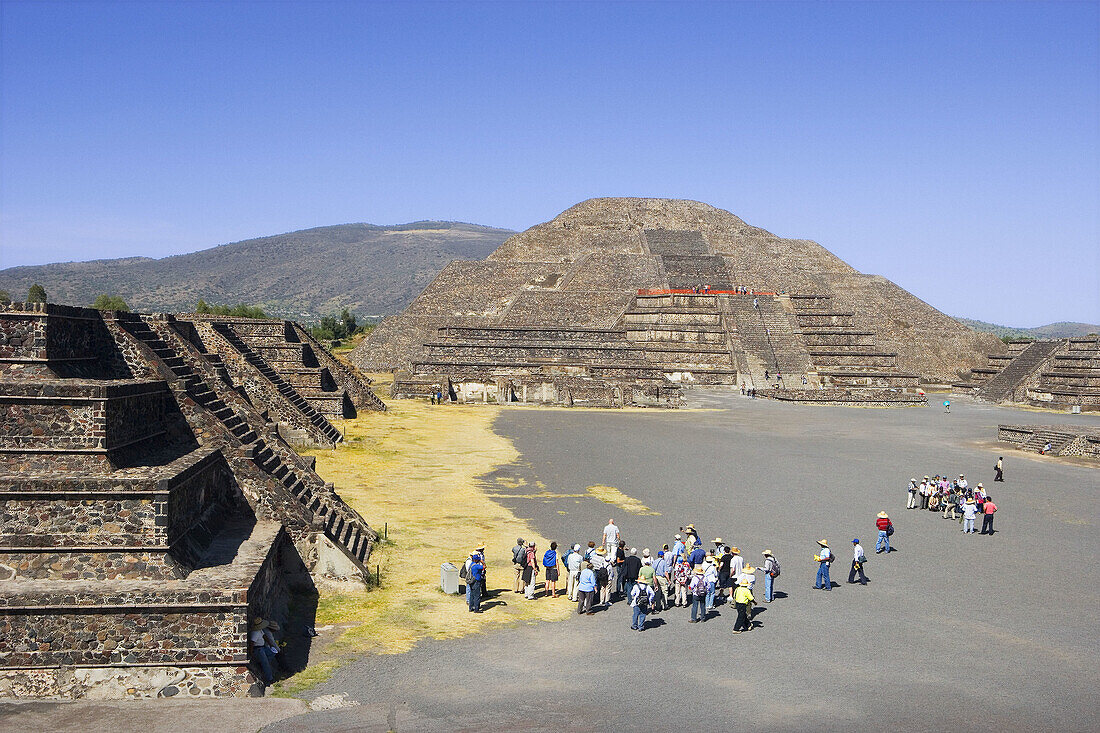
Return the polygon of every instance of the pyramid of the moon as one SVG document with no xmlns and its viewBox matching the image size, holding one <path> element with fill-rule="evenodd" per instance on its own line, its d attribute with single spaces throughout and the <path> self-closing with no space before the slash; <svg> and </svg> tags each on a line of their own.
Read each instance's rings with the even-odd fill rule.
<svg viewBox="0 0 1100 733">
<path fill-rule="evenodd" d="M 987 353 L 1005 350 L 997 338 L 974 332 L 883 277 L 861 274 L 814 241 L 782 238 L 742 221 L 731 213 L 696 201 L 635 198 L 600 198 L 581 202 L 553 219 L 511 237 L 485 261 L 452 261 L 402 314 L 386 319 L 351 355 L 357 366 L 370 371 L 400 370 L 399 379 L 413 393 L 443 385 L 482 384 L 483 399 L 547 399 L 554 387 L 577 394 L 585 385 L 611 389 L 634 386 L 636 395 L 683 383 L 734 384 L 787 393 L 802 391 L 877 390 L 894 393 L 915 392 L 920 382 L 954 382 L 985 361 Z"/>
</svg>

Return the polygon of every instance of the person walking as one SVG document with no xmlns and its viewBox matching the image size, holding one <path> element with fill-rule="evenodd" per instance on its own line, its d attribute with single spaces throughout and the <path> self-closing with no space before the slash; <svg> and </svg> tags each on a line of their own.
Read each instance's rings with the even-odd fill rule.
<svg viewBox="0 0 1100 733">
<path fill-rule="evenodd" d="M 737 583 L 737 588 L 734 595 L 734 601 L 737 613 L 736 620 L 733 629 L 733 633 L 738 634 L 751 629 L 751 623 L 752 611 L 754 600 L 747 578 L 741 578 Z"/>
<path fill-rule="evenodd" d="M 829 574 L 829 567 L 833 559 L 833 555 L 829 547 L 826 539 L 822 539 L 817 542 L 820 547 L 818 553 L 814 555 L 814 561 L 819 563 L 815 582 L 814 589 L 818 589 L 831 590 L 831 580 Z"/>
<path fill-rule="evenodd" d="M 534 600 L 539 570 L 539 563 L 537 557 L 536 543 L 532 539 L 528 544 L 525 555 L 523 578 L 525 586 L 525 597 L 529 600 Z"/>
<path fill-rule="evenodd" d="M 557 598 L 557 593 L 556 584 L 559 577 L 557 551 L 557 542 L 551 542 L 550 549 L 547 550 L 542 559 L 542 564 L 545 570 L 545 576 L 544 587 L 546 592 L 549 593 L 551 598 Z"/>
<path fill-rule="evenodd" d="M 689 623 L 695 623 L 699 621 L 705 621 L 707 613 L 706 609 L 707 583 L 704 577 L 704 571 L 701 564 L 694 569 L 688 589 L 691 596 L 691 618 Z"/>
<path fill-rule="evenodd" d="M 893 526 L 886 512 L 881 510 L 876 517 L 876 526 L 878 530 L 878 538 L 876 542 L 876 554 L 883 552 L 889 553 L 890 549 L 890 543 L 889 538 L 893 531 Z"/>
<path fill-rule="evenodd" d="M 852 564 L 848 578 L 848 583 L 852 584 L 856 582 L 856 575 L 859 575 L 861 585 L 866 585 L 868 581 L 863 569 L 863 565 L 866 561 L 864 549 L 862 547 L 858 538 L 852 539 L 853 549 L 853 559 Z"/>
<path fill-rule="evenodd" d="M 995 472 L 994 482 L 1003 482 L 1003 456 L 998 458 L 994 468 Z"/>
<path fill-rule="evenodd" d="M 630 594 L 630 604 L 632 608 L 632 629 L 639 631 L 644 631 L 646 618 L 654 601 L 654 593 L 650 584 L 645 577 L 640 577 L 634 584 Z"/>
<path fill-rule="evenodd" d="M 512 558 L 515 576 L 514 581 L 514 592 L 518 593 L 523 592 L 523 572 L 526 554 L 526 545 L 523 538 L 517 538 L 517 544 L 512 549 Z"/>
<path fill-rule="evenodd" d="M 597 583 L 596 575 L 591 562 L 586 562 L 584 567 L 581 571 L 578 580 L 578 614 L 593 615 L 594 611 L 592 610 L 595 599 Z"/>
<path fill-rule="evenodd" d="M 997 506 L 993 503 L 991 495 L 987 494 L 982 508 L 983 518 L 982 528 L 979 534 L 990 535 L 994 534 L 993 523 L 994 525 L 994 514 L 997 510 Z"/>
<path fill-rule="evenodd" d="M 577 598 L 577 588 L 583 564 L 583 557 L 580 551 L 580 545 L 576 543 L 573 547 L 573 551 L 569 554 L 567 562 L 568 577 L 567 584 L 567 595 L 570 601 L 576 602 Z"/>
<path fill-rule="evenodd" d="M 974 533 L 974 522 L 978 512 L 976 502 L 973 497 L 968 497 L 962 508 L 963 512 L 963 527 L 962 531 L 965 533 Z"/>
<path fill-rule="evenodd" d="M 476 552 L 471 555 L 471 562 L 467 578 L 467 589 L 469 612 L 481 613 L 481 603 L 485 588 L 485 567 L 482 555 Z"/>
<path fill-rule="evenodd" d="M 771 550 L 765 549 L 762 554 L 765 559 L 763 568 L 765 585 L 764 588 L 764 601 L 769 604 L 774 598 L 774 588 L 775 580 L 779 575 L 779 565 Z"/>
</svg>

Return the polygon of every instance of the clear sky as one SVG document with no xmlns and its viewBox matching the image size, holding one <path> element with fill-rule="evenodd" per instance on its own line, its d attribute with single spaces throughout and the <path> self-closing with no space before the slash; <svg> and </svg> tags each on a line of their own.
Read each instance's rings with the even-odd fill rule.
<svg viewBox="0 0 1100 733">
<path fill-rule="evenodd" d="M 313 226 L 360 221 L 386 225 L 421 219 L 452 219 L 523 230 L 588 197 L 618 195 L 690 198 L 711 203 L 778 234 L 816 240 L 863 272 L 883 274 L 948 313 L 1026 327 L 1057 320 L 1100 320 L 1100 3 L 569 3 L 19 2 L 0 0 L 0 266 L 135 255 L 161 256 Z"/>
</svg>

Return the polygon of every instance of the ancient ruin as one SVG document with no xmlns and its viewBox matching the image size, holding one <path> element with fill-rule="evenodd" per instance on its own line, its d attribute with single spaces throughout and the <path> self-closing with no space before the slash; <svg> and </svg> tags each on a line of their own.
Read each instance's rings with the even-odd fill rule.
<svg viewBox="0 0 1100 733">
<path fill-rule="evenodd" d="M 1100 428 L 1069 425 L 1022 425 L 1000 424 L 998 428 L 998 440 L 1012 445 L 1019 450 L 1053 456 L 1070 456 L 1100 459 Z"/>
<path fill-rule="evenodd" d="M 957 388 L 970 390 L 981 399 L 994 402 L 1029 404 L 1035 406 L 1075 409 L 1079 411 L 1100 411 L 1100 336 L 1085 337 L 1054 340 L 1014 340 L 1008 344 L 1008 353 L 989 354 L 987 366 L 972 369 L 969 380 L 955 384 Z"/>
<path fill-rule="evenodd" d="M 861 274 L 812 241 L 781 238 L 706 204 L 684 200 L 613 198 L 583 201 L 552 220 L 511 237 L 484 262 L 451 262 L 403 314 L 384 321 L 351 357 L 359 366 L 371 370 L 400 369 L 393 394 L 411 396 L 439 390 L 460 401 L 521 401 L 567 404 L 674 404 L 682 384 L 750 386 L 761 395 L 791 400 L 879 404 L 920 404 L 919 382 L 953 382 L 984 361 L 984 353 L 1005 349 L 993 336 L 975 333 L 884 278 Z"/>
<path fill-rule="evenodd" d="M 0 696 L 99 696 L 242 695 L 257 684 L 249 669 L 247 626 L 256 615 L 285 622 L 291 593 L 310 595 L 317 579 L 364 582 L 375 533 L 286 441 L 330 445 L 342 438 L 328 417 L 384 408 L 363 379 L 325 352 L 300 326 L 291 322 L 106 312 L 40 303 L 0 305 L 0 551 Z M 309 643 L 304 637 L 288 637 L 288 643 Z"/>
</svg>

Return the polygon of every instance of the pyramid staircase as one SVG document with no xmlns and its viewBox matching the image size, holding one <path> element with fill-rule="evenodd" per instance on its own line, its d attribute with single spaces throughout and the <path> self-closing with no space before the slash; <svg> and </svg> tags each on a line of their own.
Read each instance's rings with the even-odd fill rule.
<svg viewBox="0 0 1100 733">
<path fill-rule="evenodd" d="M 117 314 L 121 326 L 150 350 L 157 360 L 170 370 L 184 393 L 182 397 L 192 400 L 219 420 L 243 449 L 242 453 L 258 468 L 277 482 L 296 503 L 308 510 L 311 523 L 319 523 L 322 531 L 347 557 L 366 578 L 369 573 L 365 564 L 377 535 L 358 514 L 342 501 L 331 484 L 324 482 L 300 456 L 292 450 L 265 424 L 263 419 L 218 371 L 210 356 L 202 353 L 172 327 L 174 320 L 171 316 L 145 316 L 134 314 Z"/>
<path fill-rule="evenodd" d="M 1035 380 L 1038 373 L 1063 343 L 1056 341 L 1035 341 L 1028 344 L 1021 350 L 997 373 L 990 377 L 979 386 L 975 394 L 979 397 L 993 402 L 1008 401 L 1020 401 L 1026 399 L 1027 382 Z"/>
</svg>

